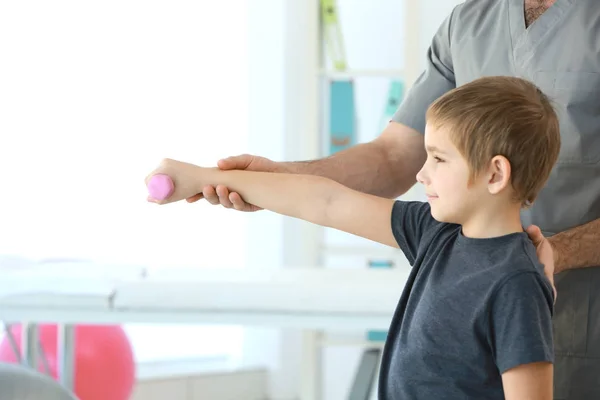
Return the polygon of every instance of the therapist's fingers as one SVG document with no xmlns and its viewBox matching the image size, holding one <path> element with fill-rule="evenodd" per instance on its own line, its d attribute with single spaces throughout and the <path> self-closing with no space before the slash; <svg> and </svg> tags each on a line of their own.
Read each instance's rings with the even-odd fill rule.
<svg viewBox="0 0 600 400">
<path fill-rule="evenodd" d="M 243 199 L 238 193 L 234 192 L 233 192 L 229 194 L 229 199 L 233 204 L 233 208 L 234 208 L 239 211 L 248 212 L 252 212 L 261 210 L 263 209 L 252 204 L 250 204 L 243 200 Z"/>
<path fill-rule="evenodd" d="M 199 193 L 197 194 L 186 199 L 186 200 L 188 203 L 192 203 L 196 202 L 200 200 L 204 197 L 202 193 Z"/>
<path fill-rule="evenodd" d="M 205 186 L 202 192 L 203 196 L 209 203 L 213 205 L 217 205 L 220 204 L 219 198 L 214 187 L 210 186 Z"/>
<path fill-rule="evenodd" d="M 221 205 L 226 208 L 233 208 L 233 204 L 229 198 L 229 192 L 228 188 L 223 185 L 217 185 L 216 190 L 215 190 L 218 196 Z"/>
<path fill-rule="evenodd" d="M 541 231 L 539 227 L 535 225 L 530 226 L 526 228 L 526 233 L 527 233 L 529 237 L 536 246 L 545 240 L 545 238 Z"/>
</svg>

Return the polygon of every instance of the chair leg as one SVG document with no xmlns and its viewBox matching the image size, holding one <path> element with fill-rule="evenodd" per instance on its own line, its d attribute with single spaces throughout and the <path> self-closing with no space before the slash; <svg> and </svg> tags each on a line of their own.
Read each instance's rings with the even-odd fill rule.
<svg viewBox="0 0 600 400">
<path fill-rule="evenodd" d="M 348 400 L 369 400 L 375 379 L 378 371 L 381 353 L 381 349 L 375 348 L 377 349 L 368 349 L 364 350 L 358 369 L 357 369 Z"/>
</svg>

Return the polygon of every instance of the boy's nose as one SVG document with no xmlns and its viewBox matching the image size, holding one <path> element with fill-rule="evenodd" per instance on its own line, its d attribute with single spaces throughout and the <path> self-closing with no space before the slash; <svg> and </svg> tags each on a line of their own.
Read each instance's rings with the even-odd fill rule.
<svg viewBox="0 0 600 400">
<path fill-rule="evenodd" d="M 420 184 L 425 184 L 425 175 L 424 168 L 420 168 L 422 169 L 416 174 L 416 178 L 417 182 L 422 183 Z"/>
</svg>

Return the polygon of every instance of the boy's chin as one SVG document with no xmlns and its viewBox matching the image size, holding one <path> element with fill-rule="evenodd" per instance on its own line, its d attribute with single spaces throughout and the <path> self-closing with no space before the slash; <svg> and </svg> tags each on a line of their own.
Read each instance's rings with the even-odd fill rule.
<svg viewBox="0 0 600 400">
<path fill-rule="evenodd" d="M 431 212 L 431 214 L 433 218 L 437 221 L 441 223 L 458 223 L 452 216 L 445 213 L 438 211 L 440 210 L 434 210 L 432 207 Z"/>
</svg>

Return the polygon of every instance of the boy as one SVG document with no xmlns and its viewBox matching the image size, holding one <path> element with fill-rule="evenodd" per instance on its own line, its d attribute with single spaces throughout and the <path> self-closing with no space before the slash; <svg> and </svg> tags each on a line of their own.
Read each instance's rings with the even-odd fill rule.
<svg viewBox="0 0 600 400">
<path fill-rule="evenodd" d="M 520 210 L 533 202 L 545 183 L 558 156 L 560 143 L 558 119 L 549 101 L 534 85 L 522 79 L 505 77 L 486 77 L 461 86 L 438 99 L 428 108 L 425 138 L 427 159 L 416 179 L 425 186 L 428 202 L 407 202 L 382 198 L 355 191 L 322 177 L 240 171 L 223 171 L 165 159 L 148 177 L 158 173 L 170 175 L 175 185 L 175 192 L 165 201 L 147 200 L 161 204 L 182 200 L 200 192 L 205 185 L 224 184 L 258 207 L 344 231 L 401 249 L 413 267 L 391 323 L 382 361 L 379 387 L 381 400 L 430 399 L 552 399 L 553 351 L 552 332 L 553 288 L 520 221 Z M 536 249 L 547 268 L 553 269 L 552 256 L 542 244 Z"/>
</svg>

